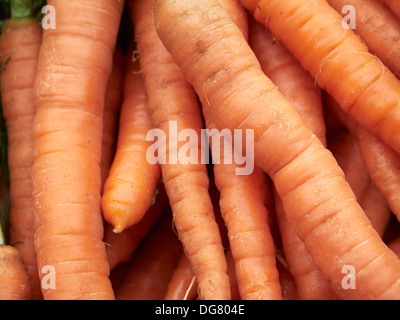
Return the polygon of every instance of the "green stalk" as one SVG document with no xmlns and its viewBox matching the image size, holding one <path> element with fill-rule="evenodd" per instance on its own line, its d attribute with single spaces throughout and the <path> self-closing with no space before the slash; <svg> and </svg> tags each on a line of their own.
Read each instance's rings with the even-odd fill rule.
<svg viewBox="0 0 400 320">
<path fill-rule="evenodd" d="M 11 15 L 11 19 L 25 18 L 29 18 L 32 17 L 33 13 L 33 0 L 10 0 Z"/>
</svg>

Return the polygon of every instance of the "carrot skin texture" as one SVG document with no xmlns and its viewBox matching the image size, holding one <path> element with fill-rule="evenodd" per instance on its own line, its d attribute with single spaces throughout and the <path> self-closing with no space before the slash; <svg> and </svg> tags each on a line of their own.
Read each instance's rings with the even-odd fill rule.
<svg viewBox="0 0 400 320">
<path fill-rule="evenodd" d="M 3 28 L 0 41 L 0 62 L 10 59 L 1 74 L 1 85 L 3 112 L 6 123 L 8 139 L 8 162 L 10 178 L 10 197 L 11 205 L 9 219 L 10 242 L 19 252 L 29 275 L 33 300 L 42 300 L 34 243 L 34 233 L 33 220 L 34 222 L 31 173 L 33 162 L 33 123 L 35 112 L 33 97 L 33 89 L 37 66 L 42 34 L 38 22 L 34 19 L 19 19 L 7 23 Z"/>
<path fill-rule="evenodd" d="M 391 213 L 386 200 L 378 189 L 371 180 L 370 176 L 363 159 L 358 141 L 350 132 L 344 131 L 335 134 L 329 137 L 329 148 L 338 162 L 339 166 L 343 169 L 345 176 L 357 199 L 374 228 L 382 238 L 389 222 Z"/>
<path fill-rule="evenodd" d="M 157 223 L 157 224 L 132 259 L 130 263 L 130 268 L 127 272 L 116 295 L 116 300 L 160 300 L 164 298 L 168 284 L 175 268 L 182 253 L 182 247 L 172 227 L 170 211 Z"/>
<path fill-rule="evenodd" d="M 256 20 L 264 24 L 275 37 L 285 45 L 318 82 L 319 86 L 333 96 L 343 110 L 350 114 L 369 130 L 379 137 L 396 151 L 400 153 L 400 135 L 398 130 L 400 110 L 400 82 L 392 72 L 377 58 L 369 52 L 368 48 L 359 37 L 350 29 L 343 28 L 341 15 L 324 0 L 313 0 L 309 1 L 301 0 L 241 0 L 241 3 L 253 13 Z"/>
<path fill-rule="evenodd" d="M 249 17 L 250 31 L 249 43 L 259 61 L 264 72 L 278 88 L 281 93 L 292 103 L 299 112 L 306 124 L 310 129 L 321 141 L 324 146 L 326 146 L 326 131 L 323 114 L 322 101 L 321 93 L 313 78 L 301 65 L 286 48 L 284 45 L 274 39 L 272 35 L 266 30 L 264 25 L 257 22 L 251 17 Z"/>
<path fill-rule="evenodd" d="M 15 248 L 11 246 L 4 246 L 0 246 L 0 300 L 31 300 L 32 298 L 29 277 L 21 258 L 19 251 Z"/>
<path fill-rule="evenodd" d="M 341 13 L 343 7 L 347 5 L 353 6 L 356 11 L 356 27 L 353 31 L 359 35 L 366 44 L 372 53 L 373 53 L 398 77 L 400 77 L 400 20 L 386 5 L 379 0 L 328 0 L 328 3 L 336 10 Z"/>
<path fill-rule="evenodd" d="M 198 282 L 199 298 L 206 300 L 223 300 L 230 299 L 230 289 L 226 261 L 218 226 L 215 220 L 212 204 L 209 193 L 209 179 L 206 166 L 200 162 L 201 148 L 197 144 L 199 158 L 195 159 L 194 163 L 182 164 L 178 158 L 176 163 L 161 164 L 162 175 L 172 210 L 176 229 L 185 251 L 192 264 Z M 192 87 L 187 81 L 174 61 L 159 39 L 154 22 L 154 1 L 141 1 L 132 1 L 133 6 L 131 13 L 137 44 L 141 59 L 141 65 L 154 127 L 163 131 L 166 137 L 166 155 L 168 160 L 175 150 L 169 148 L 172 141 L 180 149 L 185 142 L 177 141 L 169 132 L 169 123 L 176 120 L 177 132 L 187 129 L 195 130 L 200 138 L 200 131 L 203 127 L 201 112 L 197 97 Z"/>
<path fill-rule="evenodd" d="M 298 237 L 286 216 L 282 202 L 278 195 L 274 191 L 275 203 L 275 209 L 282 241 L 283 251 L 290 270 L 290 273 L 293 277 L 296 289 L 296 297 L 300 300 L 337 300 L 338 297 L 333 290 L 329 282 L 324 277 L 322 273 L 315 264 L 304 244 Z"/>
<path fill-rule="evenodd" d="M 215 1 L 209 0 L 200 3 L 182 0 L 158 0 L 155 13 L 157 30 L 162 41 L 199 96 L 205 109 L 210 112 L 218 129 L 253 129 L 255 138 L 255 163 L 271 177 L 283 202 L 289 220 L 318 267 L 333 284 L 338 296 L 349 299 L 398 299 L 400 295 L 400 260 L 383 242 L 366 217 L 347 182 L 342 171 L 331 154 L 305 125 L 295 109 L 278 91 L 274 85 L 263 73 L 257 60 L 238 29 Z M 345 264 L 351 264 L 357 271 L 358 287 L 354 290 L 344 290 L 341 284 L 343 278 L 342 269 Z M 246 88 L 245 94 L 238 88 Z"/>
<path fill-rule="evenodd" d="M 158 221 L 168 207 L 168 199 L 164 187 L 160 186 L 160 191 L 155 201 L 154 205 L 151 206 L 141 221 L 122 232 L 117 234 L 113 231 L 114 227 L 106 222 L 105 226 L 104 241 L 106 244 L 107 260 L 111 270 L 121 263 L 129 262 L 133 254 L 141 242 L 149 233 Z"/>
<path fill-rule="evenodd" d="M 146 93 L 140 70 L 139 61 L 133 61 L 132 50 L 127 55 L 126 73 L 123 102 L 121 108 L 117 149 L 107 178 L 104 187 L 101 203 L 104 217 L 110 224 L 114 225 L 114 232 L 119 233 L 136 224 L 141 220 L 151 206 L 156 189 L 161 177 L 160 164 L 150 164 L 146 153 L 152 142 L 146 140 L 146 135 L 153 127 L 148 108 Z"/>
<path fill-rule="evenodd" d="M 53 6 L 57 13 L 57 28 L 44 30 L 34 91 L 37 111 L 34 122 L 35 141 L 34 146 L 34 163 L 32 172 L 35 218 L 35 242 L 39 270 L 48 265 L 54 267 L 56 275 L 55 289 L 42 289 L 44 298 L 50 300 L 111 300 L 115 298 L 109 278 L 109 267 L 107 263 L 105 246 L 103 242 L 103 222 L 100 205 L 101 187 L 101 154 L 104 104 L 107 82 L 111 72 L 113 57 L 124 1 L 100 0 L 83 2 L 75 0 L 68 1 L 50 0 L 47 4 Z"/>
<path fill-rule="evenodd" d="M 387 201 L 390 208 L 400 222 L 400 202 L 396 193 L 400 187 L 400 155 L 387 145 L 380 139 L 365 129 L 353 118 L 341 110 L 341 109 L 330 95 L 324 93 L 324 102 L 328 110 L 333 113 L 346 128 L 357 138 L 364 163 L 373 182 Z"/>
</svg>

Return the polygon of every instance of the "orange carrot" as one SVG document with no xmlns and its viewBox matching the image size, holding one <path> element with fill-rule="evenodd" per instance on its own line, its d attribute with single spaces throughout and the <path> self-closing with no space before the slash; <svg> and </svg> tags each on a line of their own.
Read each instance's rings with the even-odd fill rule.
<svg viewBox="0 0 400 320">
<path fill-rule="evenodd" d="M 343 112 L 331 96 L 324 93 L 324 100 L 326 105 L 339 119 L 343 124 L 358 140 L 361 153 L 366 167 L 373 182 L 380 191 L 388 203 L 392 211 L 400 221 L 400 202 L 398 198 L 397 193 L 400 187 L 400 155 L 388 146 L 380 139 L 363 128 L 355 119 Z"/>
<path fill-rule="evenodd" d="M 190 261 L 184 253 L 183 253 L 180 258 L 177 266 L 172 275 L 170 280 L 168 284 L 167 291 L 164 297 L 164 300 L 193 300 L 197 295 L 197 282 L 195 278 L 192 266 Z"/>
<path fill-rule="evenodd" d="M 14 18 L 5 24 L 2 31 L 0 42 L 0 60 L 6 65 L 1 75 L 1 87 L 3 110 L 8 136 L 8 163 L 10 178 L 10 198 L 11 204 L 9 222 L 10 243 L 19 251 L 21 258 L 27 269 L 29 276 L 33 299 L 38 300 L 42 298 L 34 244 L 34 235 L 33 220 L 34 222 L 31 173 L 33 162 L 33 123 L 35 112 L 33 97 L 33 89 L 36 72 L 41 41 L 41 29 L 36 19 L 27 17 L 28 18 Z"/>
<path fill-rule="evenodd" d="M 368 47 L 371 52 L 381 59 L 384 64 L 398 77 L 400 77 L 400 20 L 386 5 L 379 0 L 328 0 L 328 3 L 338 12 L 345 16 L 348 12 L 342 13 L 342 9 L 347 5 L 355 7 L 355 21 L 356 25 L 353 31 L 358 34 Z"/>
<path fill-rule="evenodd" d="M 182 246 L 172 228 L 171 222 L 172 218 L 170 213 L 165 214 L 148 236 L 145 241 L 135 254 L 130 263 L 130 267 L 119 288 L 116 294 L 116 300 L 161 300 L 165 295 L 168 284 L 179 259 L 182 253 Z"/>
<path fill-rule="evenodd" d="M 329 282 L 325 278 L 323 274 L 316 265 L 306 248 L 304 243 L 299 238 L 295 232 L 287 217 L 281 200 L 275 191 L 275 207 L 282 243 L 283 252 L 287 262 L 290 273 L 293 277 L 296 287 L 296 297 L 301 300 L 337 300 L 338 298 L 334 292 Z"/>
<path fill-rule="evenodd" d="M 112 71 L 108 81 L 105 99 L 103 119 L 103 134 L 101 167 L 102 173 L 102 180 L 103 186 L 107 177 L 114 157 L 117 138 L 117 134 L 118 118 L 122 100 L 124 69 L 124 54 L 120 46 L 117 46 L 114 55 Z"/>
<path fill-rule="evenodd" d="M 343 169 L 345 176 L 357 199 L 371 223 L 371 224 L 382 238 L 390 219 L 391 213 L 388 205 L 385 199 L 371 180 L 369 174 L 362 157 L 359 145 L 358 140 L 347 131 L 343 131 L 329 137 L 329 148 L 338 162 L 339 166 Z"/>
<path fill-rule="evenodd" d="M 156 25 L 159 37 L 200 98 L 205 113 L 209 113 L 218 129 L 254 130 L 254 148 L 255 164 L 270 176 L 282 201 L 289 221 L 317 266 L 342 298 L 375 299 L 400 299 L 400 260 L 384 243 L 357 202 L 354 195 L 334 157 L 304 123 L 294 106 L 287 101 L 263 72 L 254 54 L 240 31 L 215 0 L 205 0 L 198 2 L 179 0 L 158 0 L 155 10 Z M 356 273 L 357 285 L 352 291 L 342 286 L 346 266 L 352 266 Z M 290 8 L 289 2 L 281 0 L 275 4 L 281 9 L 284 2 Z M 308 8 L 308 1 L 303 5 L 315 13 L 314 8 Z"/>
<path fill-rule="evenodd" d="M 225 159 L 221 157 L 220 164 L 214 164 L 214 172 L 216 184 L 221 193 L 220 200 L 221 211 L 228 233 L 230 248 L 235 264 L 235 269 L 240 295 L 243 300 L 262 300 L 281 299 L 281 289 L 279 283 L 279 276 L 276 266 L 276 260 L 274 242 L 268 224 L 268 215 L 264 200 L 263 173 L 258 167 L 248 176 L 236 175 L 237 164 L 224 163 Z M 206 114 L 207 128 L 211 130 L 215 128 Z M 221 151 L 225 144 L 221 142 Z"/>
<path fill-rule="evenodd" d="M 104 241 L 106 244 L 107 260 L 111 270 L 121 263 L 124 263 L 129 261 L 140 243 L 149 233 L 160 218 L 165 210 L 168 208 L 168 199 L 164 187 L 160 185 L 159 188 L 159 193 L 156 198 L 154 204 L 149 209 L 142 220 L 135 225 L 132 226 L 121 233 L 115 234 L 113 226 L 107 223 L 105 224 Z"/>
<path fill-rule="evenodd" d="M 200 145 L 196 145 L 198 156 L 192 163 L 183 164 L 174 153 L 176 149 L 166 147 L 166 158 L 179 161 L 169 161 L 161 166 L 163 179 L 169 199 L 173 214 L 175 227 L 188 257 L 194 270 L 199 287 L 199 298 L 207 300 L 224 300 L 230 298 L 229 278 L 227 274 L 227 266 L 218 226 L 215 220 L 212 204 L 208 190 L 209 186 L 209 180 L 206 165 L 202 163 L 200 159 L 202 152 Z M 185 142 L 178 141 L 169 131 L 170 123 L 176 124 L 177 133 L 185 129 L 191 129 L 198 133 L 198 138 L 203 125 L 200 107 L 194 90 L 184 77 L 172 58 L 159 39 L 156 30 L 154 20 L 154 0 L 131 1 L 131 14 L 135 32 L 150 110 L 154 126 L 165 134 L 166 146 L 175 145 L 180 149 Z"/>
<path fill-rule="evenodd" d="M 151 206 L 156 189 L 161 176 L 160 164 L 150 164 L 146 153 L 152 143 L 146 140 L 146 135 L 153 127 L 148 108 L 146 93 L 140 71 L 139 61 L 131 54 L 135 52 L 131 49 L 128 54 L 128 60 L 126 66 L 127 71 L 125 80 L 124 95 L 119 124 L 119 132 L 116 153 L 107 179 L 105 183 L 102 198 L 102 207 L 104 218 L 114 226 L 114 232 L 119 233 L 139 222 Z"/>
<path fill-rule="evenodd" d="M 374 133 L 395 150 L 400 153 L 399 125 L 400 113 L 400 82 L 396 77 L 377 57 L 370 53 L 364 42 L 350 29 L 343 28 L 343 17 L 324 0 L 241 0 L 242 4 L 253 13 L 256 20 L 264 24 L 273 35 L 287 47 L 303 66 L 316 80 L 321 88 L 325 90 L 334 97 L 344 111 L 350 114 L 369 130 Z"/>
<path fill-rule="evenodd" d="M 384 1 L 395 14 L 400 18 L 400 5 L 398 1 L 396 0 L 382 0 L 380 1 Z"/>
<path fill-rule="evenodd" d="M 29 276 L 22 261 L 19 251 L 12 246 L 6 245 L 0 245 L 0 300 L 32 300 Z"/>
<path fill-rule="evenodd" d="M 96 299 L 106 300 L 115 298 L 109 278 L 109 267 L 107 263 L 105 244 L 103 242 L 103 223 L 100 205 L 101 183 L 101 170 L 102 122 L 107 81 L 111 72 L 113 56 L 124 2 L 111 0 L 89 0 L 84 2 L 76 0 L 63 1 L 59 0 L 48 0 L 47 4 L 53 6 L 56 12 L 56 29 L 44 29 L 34 90 L 37 110 L 34 121 L 34 163 L 32 172 L 35 218 L 35 243 L 39 270 L 46 266 L 54 267 L 55 277 L 55 288 L 42 288 L 44 298 L 49 300 Z"/>
<path fill-rule="evenodd" d="M 247 13 L 243 6 L 241 4 L 239 0 L 218 0 L 218 1 L 222 8 L 224 8 L 227 13 L 241 31 L 246 40 L 247 42 L 249 38 L 249 29 Z"/>
<path fill-rule="evenodd" d="M 249 43 L 259 61 L 264 72 L 278 88 L 281 93 L 292 103 L 299 112 L 306 124 L 316 135 L 325 146 L 326 144 L 326 131 L 323 114 L 321 93 L 313 78 L 300 64 L 286 48 L 286 47 L 276 40 L 265 28 L 265 26 L 255 21 L 249 16 L 250 28 L 250 38 Z"/>
</svg>

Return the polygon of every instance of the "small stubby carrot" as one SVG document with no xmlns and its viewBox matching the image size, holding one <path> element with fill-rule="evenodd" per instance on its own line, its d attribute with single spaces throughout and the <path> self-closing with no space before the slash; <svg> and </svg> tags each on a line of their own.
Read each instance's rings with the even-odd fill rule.
<svg viewBox="0 0 400 320">
<path fill-rule="evenodd" d="M 352 134 L 357 138 L 364 163 L 372 180 L 386 200 L 393 213 L 400 221 L 400 202 L 397 194 L 400 187 L 400 155 L 391 148 L 380 139 L 360 125 L 355 119 L 343 112 L 334 99 L 328 94 L 324 93 L 323 98 L 326 106 Z"/>
<path fill-rule="evenodd" d="M 324 0 L 241 0 L 242 4 L 253 14 L 256 20 L 265 25 L 278 41 L 282 42 L 303 66 L 315 79 L 320 87 L 333 96 L 343 110 L 350 114 L 366 128 L 375 134 L 396 151 L 400 152 L 400 89 L 400 82 L 394 74 L 374 55 L 370 53 L 368 47 L 352 29 L 343 27 L 343 17 Z"/>
<path fill-rule="evenodd" d="M 0 300 L 32 300 L 31 289 L 29 280 L 29 276 L 23 263 L 19 251 L 15 247 L 8 245 L 0 245 Z"/>
<path fill-rule="evenodd" d="M 115 154 L 115 150 L 117 142 L 117 134 L 118 120 L 122 101 L 123 91 L 123 85 L 125 61 L 123 49 L 118 45 L 114 53 L 113 64 L 113 68 L 108 80 L 106 92 L 103 116 L 103 134 L 101 167 L 102 173 L 102 182 L 103 186 L 108 176 L 111 165 Z"/>
<path fill-rule="evenodd" d="M 218 129 L 254 130 L 254 163 L 270 176 L 283 203 L 288 219 L 317 266 L 332 284 L 335 291 L 342 299 L 400 299 L 400 260 L 386 245 L 372 226 L 356 199 L 340 168 L 332 155 L 305 124 L 293 105 L 278 91 L 270 79 L 264 74 L 258 61 L 242 34 L 222 8 L 213 0 L 194 1 L 176 0 L 157 0 L 155 11 L 155 17 L 158 35 L 188 81 L 193 86 L 201 101 L 203 109 L 210 113 Z M 347 290 L 342 286 L 343 268 L 350 264 L 356 271 L 357 287 L 353 290 Z M 287 1 L 275 1 L 276 6 L 281 9 L 282 2 L 291 7 Z M 303 5 L 308 8 L 308 1 Z"/>
<path fill-rule="evenodd" d="M 329 144 L 328 147 L 332 152 L 339 165 L 343 170 L 347 181 L 355 194 L 357 200 L 360 204 L 372 225 L 382 238 L 391 217 L 391 212 L 386 200 L 371 179 L 363 159 L 357 138 L 347 131 L 342 131 L 328 137 Z"/>
<path fill-rule="evenodd" d="M 150 232 L 168 208 L 169 205 L 167 196 L 164 188 L 161 184 L 158 189 L 159 191 L 153 205 L 149 209 L 141 221 L 120 233 L 114 233 L 114 226 L 113 226 L 106 222 L 105 225 L 104 236 L 104 240 L 106 247 L 107 260 L 110 268 L 112 270 L 120 264 L 129 262 L 133 254 L 143 240 Z"/>
<path fill-rule="evenodd" d="M 135 254 L 130 262 L 130 266 L 116 294 L 116 300 L 162 300 L 167 290 L 168 284 L 180 258 L 182 253 L 182 246 L 172 226 L 172 217 L 171 212 L 167 212 L 151 232 Z"/>
<path fill-rule="evenodd" d="M 34 142 L 33 124 L 35 112 L 33 89 L 36 73 L 42 33 L 39 23 L 35 18 L 27 16 L 18 18 L 12 17 L 3 27 L 0 40 L 0 59 L 4 68 L 1 73 L 1 94 L 4 118 L 6 124 L 8 140 L 8 162 L 10 186 L 10 200 L 11 204 L 9 218 L 9 232 L 10 242 L 19 252 L 29 275 L 33 299 L 38 300 L 42 299 L 34 242 L 34 230 L 33 223 L 34 219 L 31 174 L 33 162 L 33 146 Z"/>
<path fill-rule="evenodd" d="M 384 2 L 385 2 L 394 13 L 400 18 L 400 5 L 398 1 L 396 0 L 380 0 Z"/>
<path fill-rule="evenodd" d="M 114 232 L 119 233 L 136 224 L 144 217 L 151 205 L 161 177 L 161 171 L 159 163 L 151 164 L 147 158 L 147 151 L 153 142 L 146 140 L 147 134 L 153 127 L 147 102 L 146 92 L 140 70 L 139 60 L 134 55 L 133 46 L 127 55 L 126 72 L 123 101 L 121 108 L 117 146 L 116 152 L 107 178 L 105 182 L 101 203 L 104 219 L 114 226 Z"/>
<path fill-rule="evenodd" d="M 44 29 L 34 89 L 34 97 L 36 108 L 34 123 L 34 160 L 32 173 L 35 219 L 35 244 L 39 271 L 46 266 L 51 266 L 55 275 L 55 285 L 41 289 L 45 300 L 111 300 L 115 298 L 109 278 L 109 269 L 103 237 L 104 230 L 100 204 L 101 196 L 101 155 L 104 107 L 107 82 L 112 70 L 112 62 L 122 13 L 125 1 L 101 0 L 76 1 L 48 0 L 47 4 L 56 10 L 56 28 Z M 40 273 L 41 279 L 45 274 Z"/>
<path fill-rule="evenodd" d="M 341 13 L 345 6 L 352 6 L 355 10 L 354 20 L 355 26 L 352 30 L 361 37 L 371 52 L 377 56 L 397 77 L 400 77 L 400 19 L 380 0 L 328 0 L 328 3 L 337 11 L 343 15 L 348 14 L 348 12 Z"/>
<path fill-rule="evenodd" d="M 161 165 L 163 179 L 169 200 L 172 209 L 174 224 L 185 251 L 192 265 L 198 284 L 199 300 L 230 300 L 230 288 L 225 255 L 218 224 L 215 219 L 213 208 L 209 193 L 209 179 L 206 165 L 201 161 L 202 149 L 200 144 L 192 146 L 198 150 L 196 159 L 191 159 L 190 163 L 182 163 L 174 153 L 178 151 L 168 146 L 176 145 L 179 150 L 186 142 L 179 141 L 169 130 L 170 124 L 175 122 L 177 132 L 187 129 L 194 130 L 200 138 L 200 132 L 203 127 L 200 105 L 192 86 L 188 83 L 181 71 L 158 37 L 154 20 L 154 6 L 155 0 L 130 1 L 131 14 L 145 85 L 154 128 L 165 133 L 166 159 L 173 159 Z"/>
<path fill-rule="evenodd" d="M 296 299 L 303 300 L 336 300 L 339 298 L 331 286 L 329 281 L 325 279 L 324 275 L 319 269 L 308 252 L 306 246 L 299 238 L 295 232 L 287 217 L 281 200 L 276 192 L 274 190 L 275 204 L 275 209 L 282 242 L 282 250 L 286 259 L 287 264 L 296 286 Z"/>
<path fill-rule="evenodd" d="M 313 78 L 301 65 L 287 49 L 284 45 L 275 39 L 266 29 L 264 25 L 255 21 L 253 17 L 249 17 L 249 26 L 250 31 L 249 42 L 250 46 L 256 55 L 264 72 L 273 83 L 277 86 L 279 91 L 292 103 L 299 112 L 306 124 L 322 142 L 326 147 L 326 130 L 323 113 L 323 109 L 321 93 Z"/>
</svg>

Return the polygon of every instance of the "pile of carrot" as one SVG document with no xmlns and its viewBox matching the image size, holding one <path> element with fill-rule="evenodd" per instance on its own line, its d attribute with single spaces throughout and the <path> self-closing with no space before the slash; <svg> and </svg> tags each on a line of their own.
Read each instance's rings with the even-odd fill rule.
<svg viewBox="0 0 400 320">
<path fill-rule="evenodd" d="M 9 0 L 1 2 L 0 65 L 1 118 L 0 123 L 0 300 L 400 300 L 400 64 L 400 8 L 397 1 L 381 0 L 67 0 Z"/>
</svg>

